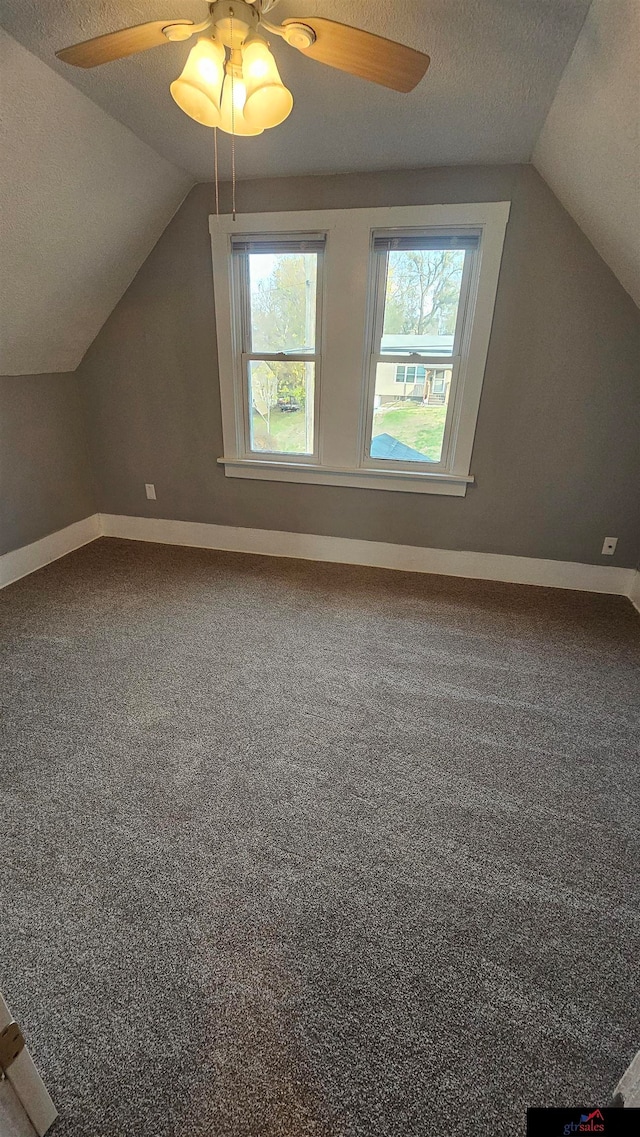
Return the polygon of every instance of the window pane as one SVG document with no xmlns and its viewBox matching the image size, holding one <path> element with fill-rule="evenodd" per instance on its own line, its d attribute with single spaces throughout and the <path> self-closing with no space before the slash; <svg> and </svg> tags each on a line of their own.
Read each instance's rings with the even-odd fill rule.
<svg viewBox="0 0 640 1137">
<path fill-rule="evenodd" d="M 386 459 L 396 461 L 437 462 L 441 460 L 442 446 L 452 373 L 450 369 L 425 368 L 423 376 L 409 381 L 410 368 L 382 362 L 377 365 L 370 456 L 376 459 Z M 398 384 L 397 371 L 404 373 L 406 377 L 404 384 Z"/>
<path fill-rule="evenodd" d="M 250 351 L 257 353 L 263 352 L 298 351 L 315 352 L 316 322 L 317 253 L 295 253 L 251 252 L 249 256 L 250 300 Z"/>
<path fill-rule="evenodd" d="M 314 432 L 313 428 L 315 364 L 310 362 L 276 361 L 249 361 L 249 387 L 251 450 L 288 454 L 312 454 L 314 447 Z"/>
<path fill-rule="evenodd" d="M 387 273 L 381 354 L 398 354 L 419 352 L 429 355 L 452 355 L 465 254 L 464 250 L 417 250 L 412 251 L 391 250 L 387 254 Z"/>
</svg>

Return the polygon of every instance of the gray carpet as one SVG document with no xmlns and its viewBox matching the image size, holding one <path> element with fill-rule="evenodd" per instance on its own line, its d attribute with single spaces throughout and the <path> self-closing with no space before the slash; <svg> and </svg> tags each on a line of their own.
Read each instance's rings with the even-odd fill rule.
<svg viewBox="0 0 640 1137">
<path fill-rule="evenodd" d="M 526 1105 L 602 1103 L 640 1044 L 638 1008 L 638 720 L 640 623 L 628 602 L 618 598 L 101 540 L 3 592 L 2 929 L 0 986 L 21 1022 L 62 1115 L 55 1137 L 454 1137 L 523 1133 Z"/>
</svg>

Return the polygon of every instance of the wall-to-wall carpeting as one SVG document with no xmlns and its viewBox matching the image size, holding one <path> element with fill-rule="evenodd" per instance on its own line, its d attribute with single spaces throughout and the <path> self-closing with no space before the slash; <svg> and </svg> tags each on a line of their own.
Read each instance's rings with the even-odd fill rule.
<svg viewBox="0 0 640 1137">
<path fill-rule="evenodd" d="M 0 986 L 23 1026 L 61 1114 L 55 1137 L 401 1137 L 521 1133 L 526 1105 L 603 1103 L 638 1046 L 638 904 L 637 758 L 640 625 L 629 603 L 619 598 L 102 540 L 15 584 L 2 595 L 4 732 L 0 775 L 3 842 Z"/>
</svg>

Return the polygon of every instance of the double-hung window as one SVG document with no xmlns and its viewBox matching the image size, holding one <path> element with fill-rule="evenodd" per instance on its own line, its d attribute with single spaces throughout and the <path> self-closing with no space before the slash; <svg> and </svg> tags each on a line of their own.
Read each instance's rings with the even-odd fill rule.
<svg viewBox="0 0 640 1137">
<path fill-rule="evenodd" d="M 372 347 L 369 365 L 369 394 L 366 427 L 366 457 L 380 468 L 392 461 L 395 469 L 414 467 L 447 468 L 461 358 L 462 338 L 475 259 L 481 236 L 472 232 L 442 233 L 423 231 L 374 233 L 372 244 Z M 442 379 L 445 367 L 452 377 L 447 389 Z M 431 393 L 445 394 L 444 400 L 430 399 Z"/>
<path fill-rule="evenodd" d="M 210 218 L 224 449 L 218 458 L 228 476 L 462 496 L 473 479 L 471 460 L 509 203 L 271 213 Z"/>
<path fill-rule="evenodd" d="M 234 309 L 238 319 L 237 386 L 242 409 L 244 452 L 249 455 L 278 455 L 280 459 L 318 456 L 317 393 L 319 389 L 322 297 L 322 259 L 325 242 L 323 236 L 232 237 L 231 254 L 233 263 Z"/>
</svg>

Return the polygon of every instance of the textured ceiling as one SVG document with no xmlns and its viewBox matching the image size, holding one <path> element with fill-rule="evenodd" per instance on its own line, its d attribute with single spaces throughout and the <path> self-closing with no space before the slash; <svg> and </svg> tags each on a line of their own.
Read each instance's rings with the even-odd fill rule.
<svg viewBox="0 0 640 1137">
<path fill-rule="evenodd" d="M 288 122 L 258 138 L 237 141 L 237 164 L 239 177 L 467 163 L 492 163 L 528 161 L 589 6 L 589 0 L 281 0 L 271 17 L 275 22 L 287 16 L 324 15 L 410 44 L 431 54 L 432 65 L 417 90 L 404 96 L 306 60 L 278 39 L 272 43 L 284 80 L 294 93 L 294 110 Z M 170 161 L 204 181 L 213 175 L 212 133 L 185 117 L 170 98 L 169 85 L 181 70 L 190 45 L 173 44 L 86 72 L 56 61 L 54 50 L 89 37 L 146 20 L 185 17 L 200 21 L 207 11 L 201 0 L 0 0 L 0 22 L 12 35 Z M 229 174 L 228 139 L 223 139 L 221 171 Z"/>
<path fill-rule="evenodd" d="M 594 0 L 533 155 L 533 162 L 640 307 L 640 67 L 640 0 Z"/>
<path fill-rule="evenodd" d="M 0 167 L 0 374 L 31 374 L 73 370 L 153 246 L 191 184 L 189 179 L 0 30 L 0 148 L 3 158 Z"/>
</svg>

